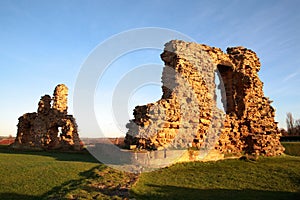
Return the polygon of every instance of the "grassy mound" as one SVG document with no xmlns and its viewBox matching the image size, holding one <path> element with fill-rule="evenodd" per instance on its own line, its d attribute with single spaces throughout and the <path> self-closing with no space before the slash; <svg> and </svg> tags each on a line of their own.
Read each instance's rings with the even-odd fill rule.
<svg viewBox="0 0 300 200">
<path fill-rule="evenodd" d="M 294 199 L 300 196 L 300 157 L 284 156 L 272 158 L 261 158 L 257 161 L 253 162 L 238 160 L 226 160 L 214 162 L 198 162 L 177 164 L 165 169 L 148 173 L 141 174 L 138 182 L 132 190 L 132 195 L 137 199 Z"/>
</svg>

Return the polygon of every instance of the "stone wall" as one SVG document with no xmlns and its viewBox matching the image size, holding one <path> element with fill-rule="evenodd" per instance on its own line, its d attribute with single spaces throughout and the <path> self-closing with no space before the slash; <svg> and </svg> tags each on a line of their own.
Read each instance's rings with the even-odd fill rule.
<svg viewBox="0 0 300 200">
<path fill-rule="evenodd" d="M 166 44 L 161 57 L 165 64 L 162 76 L 162 88 L 163 94 L 161 100 L 142 106 L 137 106 L 134 110 L 134 119 L 127 124 L 128 132 L 125 139 L 126 146 L 135 145 L 139 148 L 155 150 L 170 148 L 179 149 L 193 147 L 199 149 L 214 149 L 222 153 L 240 154 L 244 151 L 249 154 L 272 156 L 283 153 L 284 149 L 279 141 L 280 135 L 277 124 L 274 120 L 275 112 L 274 108 L 270 105 L 271 101 L 263 95 L 263 85 L 258 76 L 260 65 L 259 59 L 254 52 L 243 47 L 228 48 L 225 54 L 221 49 L 205 45 L 174 40 Z M 216 94 L 216 87 L 220 87 L 224 111 L 218 108 Z M 218 75 L 221 83 L 217 86 L 215 79 Z"/>
<path fill-rule="evenodd" d="M 38 108 L 37 112 L 29 113 L 24 114 L 23 116 L 19 117 L 17 136 L 14 144 L 13 145 L 14 148 L 32 148 L 55 149 L 76 150 L 80 150 L 82 146 L 81 146 L 79 137 L 77 129 L 77 125 L 75 120 L 73 116 L 67 114 L 67 104 L 68 88 L 64 84 L 60 84 L 56 86 L 52 99 L 49 95 L 42 96 L 38 104 Z M 50 105 L 53 99 L 53 106 Z"/>
</svg>

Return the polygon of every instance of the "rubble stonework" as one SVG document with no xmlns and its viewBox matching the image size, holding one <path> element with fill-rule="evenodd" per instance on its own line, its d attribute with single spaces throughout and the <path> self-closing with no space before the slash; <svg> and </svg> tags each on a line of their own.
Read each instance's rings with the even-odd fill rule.
<svg viewBox="0 0 300 200">
<path fill-rule="evenodd" d="M 208 143 L 216 150 L 223 154 L 240 154 L 244 152 L 248 154 L 275 156 L 283 153 L 284 149 L 279 140 L 280 136 L 275 118 L 275 109 L 270 105 L 271 101 L 263 94 L 263 84 L 257 75 L 261 65 L 259 59 L 254 52 L 243 47 L 237 47 L 227 48 L 227 53 L 222 52 L 220 48 L 211 47 L 201 44 L 174 40 L 165 44 L 165 51 L 160 55 L 165 64 L 162 76 L 162 97 L 159 101 L 142 106 L 137 106 L 134 110 L 134 119 L 127 124 L 128 131 L 125 140 L 126 146 L 135 145 L 139 148 L 144 149 L 184 148 L 188 147 L 207 148 Z M 223 105 L 226 113 L 217 107 L 215 78 L 218 74 L 223 82 L 220 86 Z"/>
<path fill-rule="evenodd" d="M 19 117 L 18 129 L 17 134 L 15 141 L 13 145 L 14 148 L 33 148 L 54 149 L 77 150 L 81 149 L 80 139 L 78 134 L 76 121 L 73 116 L 67 114 L 67 104 L 68 88 L 64 84 L 60 84 L 56 86 L 52 99 L 49 95 L 42 96 L 38 104 L 38 108 L 37 112 L 29 113 L 24 114 L 23 116 Z M 53 106 L 50 105 L 53 100 Z"/>
</svg>

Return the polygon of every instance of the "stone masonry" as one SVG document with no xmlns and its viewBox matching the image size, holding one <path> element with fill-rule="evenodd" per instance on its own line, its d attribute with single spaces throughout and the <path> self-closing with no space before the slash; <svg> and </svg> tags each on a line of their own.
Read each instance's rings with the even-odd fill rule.
<svg viewBox="0 0 300 200">
<path fill-rule="evenodd" d="M 263 94 L 263 84 L 258 76 L 261 64 L 255 52 L 243 47 L 236 47 L 228 48 L 226 54 L 219 48 L 188 42 L 174 40 L 167 43 L 161 57 L 165 64 L 162 76 L 162 97 L 159 101 L 142 106 L 137 106 L 134 110 L 134 119 L 127 124 L 128 131 L 125 138 L 125 143 L 128 147 L 134 145 L 140 149 L 156 150 L 168 148 L 177 149 L 194 147 L 198 149 L 205 148 L 210 148 L 222 154 L 232 154 L 239 155 L 243 153 L 255 155 L 275 156 L 283 153 L 284 149 L 279 140 L 280 136 L 275 118 L 275 109 L 270 105 L 271 101 Z M 224 110 L 218 108 L 216 92 L 217 86 L 221 91 L 221 99 Z M 216 76 L 220 78 L 220 84 L 216 86 Z"/>
<path fill-rule="evenodd" d="M 56 86 L 52 99 L 49 95 L 42 96 L 38 104 L 38 108 L 37 112 L 29 113 L 24 114 L 23 116 L 19 117 L 17 136 L 13 145 L 14 148 L 32 148 L 53 149 L 76 150 L 80 150 L 81 146 L 79 136 L 77 130 L 77 125 L 75 119 L 72 115 L 67 114 L 67 104 L 68 88 L 64 84 L 60 84 Z M 53 106 L 50 105 L 53 100 Z"/>
</svg>

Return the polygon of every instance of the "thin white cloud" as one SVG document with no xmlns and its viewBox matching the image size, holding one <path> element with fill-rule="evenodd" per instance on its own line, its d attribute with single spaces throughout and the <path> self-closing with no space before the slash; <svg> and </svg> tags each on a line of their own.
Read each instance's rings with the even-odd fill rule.
<svg viewBox="0 0 300 200">
<path fill-rule="evenodd" d="M 298 72 L 293 72 L 295 73 L 292 73 L 288 75 L 284 78 L 283 78 L 282 82 L 286 82 L 290 80 L 299 74 Z"/>
</svg>

